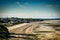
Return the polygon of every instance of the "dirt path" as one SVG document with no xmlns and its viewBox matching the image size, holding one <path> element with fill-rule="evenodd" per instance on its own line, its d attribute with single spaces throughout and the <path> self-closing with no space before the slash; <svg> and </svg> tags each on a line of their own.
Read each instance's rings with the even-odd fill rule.
<svg viewBox="0 0 60 40">
<path fill-rule="evenodd" d="M 9 27 L 7 27 L 9 31 L 17 28 L 20 27 L 27 25 L 29 23 L 22 23 L 24 24 L 20 24 Z"/>
</svg>

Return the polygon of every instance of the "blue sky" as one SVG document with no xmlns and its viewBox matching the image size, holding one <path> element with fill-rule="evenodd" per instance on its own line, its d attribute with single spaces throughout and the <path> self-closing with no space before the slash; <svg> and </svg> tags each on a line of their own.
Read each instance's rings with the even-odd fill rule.
<svg viewBox="0 0 60 40">
<path fill-rule="evenodd" d="M 0 17 L 14 17 L 27 18 L 56 18 L 60 17 L 60 0 L 0 0 Z"/>
</svg>

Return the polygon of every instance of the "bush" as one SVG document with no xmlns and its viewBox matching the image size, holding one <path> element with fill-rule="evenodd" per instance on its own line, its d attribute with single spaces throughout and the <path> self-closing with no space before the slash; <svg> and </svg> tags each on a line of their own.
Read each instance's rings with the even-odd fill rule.
<svg viewBox="0 0 60 40">
<path fill-rule="evenodd" d="M 0 39 L 7 39 L 9 37 L 9 33 L 7 28 L 5 26 L 1 25 L 0 26 Z"/>
</svg>

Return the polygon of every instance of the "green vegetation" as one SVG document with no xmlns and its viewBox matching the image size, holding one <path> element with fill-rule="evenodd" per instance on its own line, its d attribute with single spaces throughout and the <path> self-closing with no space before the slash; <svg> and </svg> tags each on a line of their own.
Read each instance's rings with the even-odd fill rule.
<svg viewBox="0 0 60 40">
<path fill-rule="evenodd" d="M 6 18 L 0 18 L 0 24 L 1 24 L 7 27 L 11 26 L 22 23 L 28 23 L 32 22 L 43 21 L 42 19 L 38 19 L 28 18 L 17 18 L 13 17 L 9 18 L 8 17 Z"/>
<path fill-rule="evenodd" d="M 9 34 L 8 30 L 5 26 L 1 25 L 0 26 L 0 40 L 7 40 Z"/>
</svg>

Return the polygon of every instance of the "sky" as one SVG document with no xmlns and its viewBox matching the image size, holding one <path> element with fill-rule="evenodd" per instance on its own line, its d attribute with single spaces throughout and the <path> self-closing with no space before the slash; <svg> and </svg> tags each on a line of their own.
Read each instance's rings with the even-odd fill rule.
<svg viewBox="0 0 60 40">
<path fill-rule="evenodd" d="M 60 0 L 0 0 L 0 17 L 13 17 L 26 18 L 60 18 Z"/>
</svg>

